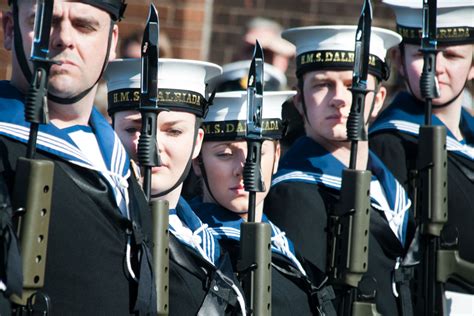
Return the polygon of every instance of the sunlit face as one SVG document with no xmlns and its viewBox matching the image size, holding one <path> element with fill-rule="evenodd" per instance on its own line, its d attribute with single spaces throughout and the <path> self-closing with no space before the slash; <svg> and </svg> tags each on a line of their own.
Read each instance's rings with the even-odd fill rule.
<svg viewBox="0 0 474 316">
<path fill-rule="evenodd" d="M 307 136 L 322 144 L 336 143 L 347 140 L 346 125 L 352 102 L 352 94 L 349 89 L 352 83 L 352 71 L 313 71 L 305 74 L 303 78 L 304 82 L 303 90 L 308 120 L 305 125 Z M 385 90 L 382 86 L 377 96 L 372 116 L 376 116 L 382 104 L 385 94 Z M 369 117 L 370 108 L 373 98 L 373 93 L 367 93 L 364 112 L 366 122 Z M 295 104 L 300 114 L 304 116 L 303 106 L 301 100 L 301 90 L 295 98 Z M 375 86 L 375 80 L 373 76 L 369 74 L 368 83 L 368 89 L 374 90 Z"/>
<path fill-rule="evenodd" d="M 474 44 L 466 44 L 464 45 L 440 46 L 441 51 L 437 54 L 436 61 L 436 77 L 439 85 L 440 97 L 432 101 L 434 105 L 447 103 L 454 98 L 461 92 L 465 85 L 466 81 L 474 78 L 474 65 L 472 64 Z M 423 68 L 424 61 L 422 52 L 419 51 L 420 47 L 417 45 L 405 44 L 404 57 L 405 68 L 399 67 L 403 75 L 406 70 L 406 77 L 414 94 L 418 99 L 422 100 L 420 89 L 420 79 Z"/>
<path fill-rule="evenodd" d="M 92 86 L 98 79 L 106 56 L 111 17 L 107 12 L 90 5 L 79 2 L 71 2 L 63 0 L 55 0 L 51 33 L 50 38 L 50 56 L 52 60 L 61 62 L 61 65 L 53 65 L 50 70 L 49 85 L 49 91 L 60 97 L 72 97 Z M 34 25 L 36 9 L 36 1 L 28 0 L 19 1 L 19 20 L 26 60 L 29 60 L 34 34 Z M 8 12 L 5 16 L 4 28 L 5 32 L 5 47 L 13 50 L 13 19 L 12 14 Z M 28 85 L 18 65 L 16 58 L 14 57 L 12 77 L 12 81 L 17 82 L 20 87 L 24 89 Z M 111 58 L 115 57 L 115 48 L 119 31 L 115 24 L 112 31 Z M 32 68 L 31 62 L 28 63 L 31 70 Z"/>
<path fill-rule="evenodd" d="M 158 115 L 157 130 L 157 138 L 159 153 L 162 165 L 152 169 L 152 177 L 151 194 L 159 194 L 165 192 L 177 183 L 183 173 L 190 158 L 195 158 L 199 152 L 203 135 L 203 130 L 199 129 L 195 138 L 195 128 L 196 118 L 193 114 L 182 112 L 168 111 L 170 112 L 162 112 Z M 136 161 L 137 157 L 137 150 L 141 127 L 141 114 L 136 111 L 123 111 L 115 114 L 114 119 L 114 127 L 119 137 L 132 158 Z M 193 142 L 197 143 L 192 153 Z"/>
<path fill-rule="evenodd" d="M 234 142 L 222 141 L 218 142 L 210 141 L 204 143 L 202 147 L 201 154 L 202 162 L 205 169 L 209 186 L 212 196 L 208 193 L 208 188 L 204 185 L 204 201 L 217 203 L 230 210 L 238 214 L 246 213 L 248 209 L 248 201 L 249 193 L 244 189 L 243 178 L 243 167 L 246 161 L 247 149 L 247 143 L 244 141 L 232 141 Z M 257 193 L 256 198 L 256 204 L 258 205 L 263 201 L 269 190 L 271 183 L 272 174 L 277 170 L 280 153 L 280 149 L 279 144 L 272 141 L 267 140 L 262 143 L 261 158 L 261 167 L 263 180 L 265 184 L 265 192 Z M 193 164 L 194 169 L 197 174 L 202 176 L 198 161 L 194 159 Z M 216 200 L 213 200 L 212 195 Z"/>
</svg>

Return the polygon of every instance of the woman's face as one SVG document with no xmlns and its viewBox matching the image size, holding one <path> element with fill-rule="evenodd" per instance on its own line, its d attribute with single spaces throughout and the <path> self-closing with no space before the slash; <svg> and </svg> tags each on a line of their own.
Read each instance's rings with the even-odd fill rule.
<svg viewBox="0 0 474 316">
<path fill-rule="evenodd" d="M 440 51 L 436 57 L 436 77 L 439 87 L 440 97 L 432 100 L 434 105 L 440 105 L 450 101 L 457 96 L 463 90 L 465 85 L 468 80 L 472 80 L 474 76 L 473 52 L 474 44 L 465 44 L 459 45 L 441 46 Z M 406 44 L 404 50 L 404 54 L 403 58 L 404 66 L 400 67 L 400 70 L 405 77 L 413 92 L 418 99 L 422 100 L 420 89 L 420 78 L 422 73 L 424 61 L 422 53 L 417 45 Z"/>
<path fill-rule="evenodd" d="M 202 176 L 201 167 L 205 168 L 209 189 L 204 184 L 204 202 L 212 202 L 217 203 L 230 210 L 236 213 L 243 214 L 247 213 L 249 194 L 244 188 L 243 179 L 243 167 L 245 163 L 247 154 L 247 143 L 244 141 L 220 141 L 212 142 L 211 141 L 203 143 L 201 154 L 202 166 L 196 158 L 193 162 L 194 170 L 200 176 Z M 264 199 L 270 188 L 272 175 L 277 171 L 280 149 L 279 143 L 267 140 L 262 143 L 261 158 L 261 165 L 262 177 L 265 187 L 265 192 L 257 193 L 256 204 L 259 205 Z M 212 192 L 212 197 L 208 190 L 208 189 Z"/>
<path fill-rule="evenodd" d="M 196 119 L 195 115 L 189 113 L 173 111 L 168 112 L 162 112 L 158 115 L 157 130 L 157 139 L 159 154 L 162 165 L 158 167 L 153 167 L 152 172 L 152 179 L 151 194 L 158 194 L 163 192 L 175 185 L 183 173 L 190 158 L 196 158 L 201 147 L 203 135 L 203 130 L 200 128 L 195 136 L 195 129 Z M 136 111 L 123 111 L 115 114 L 114 119 L 114 127 L 119 137 L 122 141 L 126 149 L 133 159 L 137 160 L 137 150 L 141 127 L 141 115 Z M 193 147 L 193 142 L 197 142 L 192 153 Z"/>
</svg>

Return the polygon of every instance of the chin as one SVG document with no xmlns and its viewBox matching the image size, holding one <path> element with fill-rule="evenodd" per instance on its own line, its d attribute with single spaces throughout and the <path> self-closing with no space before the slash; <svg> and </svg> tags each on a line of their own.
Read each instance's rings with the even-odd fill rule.
<svg viewBox="0 0 474 316">
<path fill-rule="evenodd" d="M 246 213 L 248 210 L 248 202 L 236 202 L 238 201 L 231 203 L 228 208 L 233 212 L 239 214 Z"/>
<path fill-rule="evenodd" d="M 73 96 L 77 94 L 74 90 L 73 92 L 71 88 L 69 85 L 65 85 L 64 82 L 58 85 L 53 82 L 51 82 L 50 81 L 48 90 L 49 88 L 50 93 L 59 97 L 66 98 L 72 97 Z"/>
</svg>

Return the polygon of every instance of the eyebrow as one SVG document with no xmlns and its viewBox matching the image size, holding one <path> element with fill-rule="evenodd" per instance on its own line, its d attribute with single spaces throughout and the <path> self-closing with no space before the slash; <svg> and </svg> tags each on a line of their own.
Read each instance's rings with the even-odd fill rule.
<svg viewBox="0 0 474 316">
<path fill-rule="evenodd" d="M 187 121 L 180 119 L 179 119 L 172 121 L 168 121 L 161 123 L 161 125 L 166 126 L 171 126 L 183 123 L 186 124 L 188 124 L 188 122 L 185 122 Z"/>
<path fill-rule="evenodd" d="M 210 142 L 215 144 L 211 144 L 211 148 L 214 149 L 223 147 L 226 148 L 232 147 L 232 143 L 230 142 Z"/>
<path fill-rule="evenodd" d="M 90 25 L 97 28 L 101 26 L 101 25 L 100 21 L 92 17 L 84 16 L 80 16 L 78 17 L 74 17 L 71 19 L 75 22 L 80 22 L 84 24 Z"/>
<path fill-rule="evenodd" d="M 141 124 L 141 121 L 142 123 L 141 117 L 136 118 L 124 117 L 123 116 L 122 121 L 128 123 Z"/>
<path fill-rule="evenodd" d="M 327 76 L 321 74 L 317 74 L 313 76 L 312 75 L 310 82 L 321 81 L 333 81 L 333 80 L 328 78 Z"/>
</svg>

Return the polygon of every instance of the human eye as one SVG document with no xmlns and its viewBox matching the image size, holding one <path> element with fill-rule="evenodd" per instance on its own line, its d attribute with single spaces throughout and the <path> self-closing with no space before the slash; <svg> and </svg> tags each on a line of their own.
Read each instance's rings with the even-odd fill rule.
<svg viewBox="0 0 474 316">
<path fill-rule="evenodd" d="M 327 89 L 331 87 L 331 86 L 330 82 L 324 81 L 315 81 L 314 83 L 313 81 L 312 88 L 315 89 Z"/>
<path fill-rule="evenodd" d="M 169 128 L 166 130 L 166 134 L 169 136 L 173 137 L 177 137 L 183 134 L 183 131 L 181 129 L 175 128 Z"/>
<path fill-rule="evenodd" d="M 233 155 L 233 151 L 231 149 L 227 148 L 227 149 L 216 151 L 214 155 L 218 158 L 223 160 L 228 159 L 230 159 Z"/>
<path fill-rule="evenodd" d="M 129 134 L 135 134 L 140 132 L 138 128 L 134 127 L 128 127 L 124 129 L 126 133 L 127 132 Z"/>
<path fill-rule="evenodd" d="M 74 20 L 73 24 L 75 28 L 76 28 L 82 32 L 85 33 L 91 33 L 97 31 L 99 27 L 99 23 L 95 21 L 90 21 L 92 20 L 77 18 L 79 19 Z"/>
<path fill-rule="evenodd" d="M 462 58 L 463 56 L 457 52 L 453 50 L 446 50 L 442 52 L 443 56 L 447 59 L 455 59 Z"/>
</svg>

